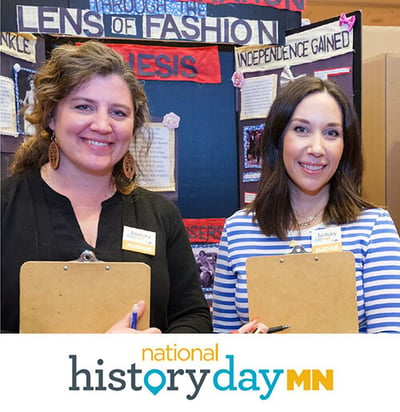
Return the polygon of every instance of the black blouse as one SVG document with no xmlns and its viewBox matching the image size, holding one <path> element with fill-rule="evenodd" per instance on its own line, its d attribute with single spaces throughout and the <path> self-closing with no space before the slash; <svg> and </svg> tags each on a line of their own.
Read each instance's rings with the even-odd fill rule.
<svg viewBox="0 0 400 412">
<path fill-rule="evenodd" d="M 164 332 L 194 333 L 199 332 L 211 332 L 210 312 L 201 290 L 195 261 L 179 211 L 174 204 L 161 195 L 138 187 L 132 194 L 125 196 L 118 192 L 113 196 L 102 203 L 96 248 L 91 247 L 84 239 L 69 199 L 52 190 L 40 177 L 39 171 L 27 175 L 12 177 L 2 182 L 1 195 L 2 213 L 1 276 L 1 295 L 2 301 L 1 328 L 2 332 L 19 332 L 19 269 L 22 263 L 29 260 L 45 260 L 65 261 L 77 259 L 83 250 L 92 250 L 100 261 L 135 261 L 147 263 L 151 268 L 151 284 L 150 325 L 159 328 Z M 123 225 L 156 232 L 156 252 L 155 256 L 125 250 L 121 250 Z"/>
</svg>

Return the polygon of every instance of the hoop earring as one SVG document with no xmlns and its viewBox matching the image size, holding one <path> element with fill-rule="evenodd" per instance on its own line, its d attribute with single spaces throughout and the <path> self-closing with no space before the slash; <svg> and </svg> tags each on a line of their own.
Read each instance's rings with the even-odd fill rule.
<svg viewBox="0 0 400 412">
<path fill-rule="evenodd" d="M 128 151 L 124 156 L 123 159 L 122 164 L 123 172 L 126 178 L 131 181 L 132 180 L 135 173 L 135 168 L 133 155 Z"/>
<path fill-rule="evenodd" d="M 52 135 L 50 138 L 51 141 L 48 148 L 48 155 L 49 163 L 52 169 L 55 170 L 59 167 L 60 161 L 60 153 L 59 148 L 56 142 L 55 141 L 55 136 L 54 131 Z"/>
</svg>

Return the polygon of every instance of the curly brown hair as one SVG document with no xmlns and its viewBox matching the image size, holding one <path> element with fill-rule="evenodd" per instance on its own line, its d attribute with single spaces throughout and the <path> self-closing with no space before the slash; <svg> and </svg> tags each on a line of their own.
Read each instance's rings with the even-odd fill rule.
<svg viewBox="0 0 400 412">
<path fill-rule="evenodd" d="M 117 74 L 125 81 L 131 92 L 135 119 L 132 140 L 136 141 L 139 135 L 146 139 L 145 127 L 150 118 L 147 99 L 142 86 L 122 56 L 114 50 L 98 41 L 90 40 L 78 46 L 70 44 L 63 44 L 52 50 L 50 58 L 37 72 L 35 76 L 35 100 L 32 112 L 26 119 L 35 127 L 35 134 L 19 146 L 10 168 L 10 173 L 14 175 L 24 173 L 29 170 L 36 169 L 48 162 L 48 148 L 51 141 L 52 131 L 49 124 L 54 115 L 58 103 L 72 92 L 84 84 L 95 75 L 104 75 Z M 124 194 L 130 193 L 135 187 L 134 180 L 127 179 L 123 173 L 121 160 L 114 167 L 113 173 L 117 189 Z"/>
</svg>

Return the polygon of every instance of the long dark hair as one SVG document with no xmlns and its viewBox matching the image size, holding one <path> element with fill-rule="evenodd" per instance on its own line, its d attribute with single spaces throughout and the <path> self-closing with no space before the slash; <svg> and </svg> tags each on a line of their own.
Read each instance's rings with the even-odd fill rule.
<svg viewBox="0 0 400 412">
<path fill-rule="evenodd" d="M 257 193 L 254 202 L 247 206 L 248 212 L 253 214 L 263 233 L 267 235 L 274 235 L 286 240 L 288 230 L 296 227 L 296 220 L 291 206 L 288 182 L 289 178 L 286 172 L 283 161 L 283 134 L 296 108 L 305 97 L 313 93 L 326 91 L 335 99 L 341 108 L 343 124 L 344 148 L 342 156 L 337 169 L 330 182 L 330 188 L 329 199 L 322 218 L 325 223 L 344 224 L 355 220 L 363 208 L 375 207 L 361 197 L 361 191 L 363 164 L 360 128 L 358 118 L 352 103 L 344 90 L 334 82 L 326 81 L 313 77 L 303 77 L 293 81 L 283 88 L 274 101 L 265 122 L 264 129 L 261 139 L 261 145 L 263 156 L 262 170 Z"/>
</svg>

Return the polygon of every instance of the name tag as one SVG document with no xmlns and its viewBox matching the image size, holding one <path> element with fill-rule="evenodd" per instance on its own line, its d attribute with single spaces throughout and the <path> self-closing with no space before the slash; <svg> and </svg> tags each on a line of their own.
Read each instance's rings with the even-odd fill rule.
<svg viewBox="0 0 400 412">
<path fill-rule="evenodd" d="M 342 251 L 341 227 L 333 227 L 320 230 L 314 230 L 311 235 L 312 239 L 312 252 L 315 253 L 334 252 L 338 252 Z"/>
<path fill-rule="evenodd" d="M 156 234 L 157 233 L 141 229 L 124 226 L 123 232 L 122 247 L 123 250 L 133 251 L 150 255 L 155 256 L 156 248 Z"/>
</svg>

